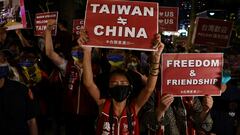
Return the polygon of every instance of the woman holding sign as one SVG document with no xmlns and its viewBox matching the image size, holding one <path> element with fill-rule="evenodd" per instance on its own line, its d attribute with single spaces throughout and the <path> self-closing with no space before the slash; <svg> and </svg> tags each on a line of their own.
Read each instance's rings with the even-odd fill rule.
<svg viewBox="0 0 240 135">
<path fill-rule="evenodd" d="M 100 99 L 100 93 L 99 89 L 95 83 L 94 83 L 92 70 L 91 59 L 91 53 L 92 49 L 87 47 L 83 47 L 84 53 L 83 66 L 83 70 L 84 74 L 83 75 L 84 83 L 88 91 L 98 104 L 100 113 L 99 115 L 97 127 L 97 135 L 108 134 L 115 135 L 132 134 L 139 135 L 139 130 L 137 116 L 140 109 L 145 104 L 152 93 L 155 87 L 156 82 L 159 71 L 159 66 L 160 56 L 165 45 L 160 41 L 160 35 L 156 35 L 154 42 L 154 46 L 158 47 L 156 52 L 153 52 L 153 54 L 150 72 L 147 83 L 145 87 L 141 92 L 138 97 L 130 101 L 129 96 L 131 92 L 132 87 L 131 86 L 131 80 L 124 70 L 116 70 L 111 73 L 108 82 L 109 83 L 108 88 L 110 94 L 110 98 L 106 99 Z M 81 36 L 78 41 L 80 45 L 85 44 L 88 40 L 88 36 L 87 38 L 86 32 L 82 31 Z"/>
</svg>

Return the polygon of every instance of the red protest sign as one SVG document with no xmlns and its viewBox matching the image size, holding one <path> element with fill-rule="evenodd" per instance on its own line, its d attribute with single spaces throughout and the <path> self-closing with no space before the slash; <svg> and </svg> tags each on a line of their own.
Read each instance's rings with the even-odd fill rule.
<svg viewBox="0 0 240 135">
<path fill-rule="evenodd" d="M 162 55 L 162 65 L 161 70 L 162 74 L 162 94 L 169 93 L 167 94 L 172 94 L 175 96 L 191 96 L 214 95 L 220 95 L 219 86 L 221 82 L 221 74 L 223 66 L 223 53 L 193 53 L 187 54 L 181 53 L 183 54 L 177 53 L 166 53 Z"/>
<path fill-rule="evenodd" d="M 164 31 L 178 31 L 178 20 L 179 8 L 177 7 L 164 7 L 160 6 L 159 9 L 159 28 L 161 32 Z"/>
<path fill-rule="evenodd" d="M 84 20 L 82 19 L 74 19 L 73 22 L 73 32 L 72 30 L 73 34 L 80 35 L 80 30 L 84 28 Z"/>
<path fill-rule="evenodd" d="M 229 43 L 231 35 L 233 23 L 229 21 L 220 20 L 216 19 L 201 18 L 197 18 L 196 22 L 196 26 L 194 31 L 193 42 L 194 44 L 199 45 L 211 46 L 218 47 L 227 47 Z"/>
<path fill-rule="evenodd" d="M 86 46 L 90 46 L 108 48 L 132 49 L 139 50 L 154 50 L 151 42 L 157 32 L 158 34 L 158 3 L 148 2 L 140 2 L 120 1 L 98 0 L 88 0 L 86 9 L 85 22 L 85 27 L 88 33 L 89 39 L 90 39 Z"/>
<path fill-rule="evenodd" d="M 1 11 L 0 21 L 0 25 L 7 28 L 7 30 L 12 30 L 26 28 L 27 24 L 26 19 L 25 8 L 24 4 L 24 0 L 1 0 L 0 7 Z"/>
<path fill-rule="evenodd" d="M 52 19 L 56 20 L 57 23 L 58 17 L 58 12 L 46 12 L 44 13 L 37 13 L 35 17 L 35 33 L 34 31 L 35 36 L 43 36 L 46 29 L 47 24 L 48 20 Z M 52 29 L 52 35 L 55 36 L 56 36 L 57 32 L 57 31 L 56 27 L 53 31 Z"/>
</svg>

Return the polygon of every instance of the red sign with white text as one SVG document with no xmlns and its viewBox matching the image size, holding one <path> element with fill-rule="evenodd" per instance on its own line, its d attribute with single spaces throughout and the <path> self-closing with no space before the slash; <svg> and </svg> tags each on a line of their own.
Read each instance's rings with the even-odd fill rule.
<svg viewBox="0 0 240 135">
<path fill-rule="evenodd" d="M 73 34 L 80 35 L 80 30 L 84 28 L 84 20 L 82 19 L 74 19 L 73 22 Z"/>
<path fill-rule="evenodd" d="M 150 2 L 140 2 L 120 1 L 98 0 L 88 0 L 86 11 L 85 20 L 85 29 L 87 30 L 90 41 L 87 44 L 87 46 L 92 46 L 96 47 L 109 48 L 129 49 L 136 50 L 147 50 L 152 51 L 157 49 L 153 49 L 152 42 L 155 34 L 158 33 L 158 3 Z"/>
<path fill-rule="evenodd" d="M 46 29 L 48 20 L 52 19 L 56 20 L 57 23 L 58 17 L 58 12 L 46 12 L 44 13 L 37 13 L 35 17 L 35 36 L 43 36 Z M 52 35 L 55 36 L 56 36 L 57 32 L 57 28 L 55 27 L 52 31 Z"/>
<path fill-rule="evenodd" d="M 183 53 L 164 53 L 162 57 L 162 94 L 172 94 L 175 96 L 200 96 L 209 95 L 216 96 L 220 95 L 220 91 L 221 75 L 223 67 L 223 53 L 191 53 L 187 54 Z"/>
<path fill-rule="evenodd" d="M 159 9 L 159 28 L 161 32 L 166 31 L 178 31 L 178 20 L 179 8 L 177 7 L 164 7 L 160 6 Z"/>
<path fill-rule="evenodd" d="M 201 45 L 219 47 L 227 47 L 229 43 L 231 35 L 233 23 L 229 21 L 227 21 L 216 19 L 201 18 L 197 18 L 195 30 L 194 29 L 193 43 L 197 45 Z"/>
</svg>

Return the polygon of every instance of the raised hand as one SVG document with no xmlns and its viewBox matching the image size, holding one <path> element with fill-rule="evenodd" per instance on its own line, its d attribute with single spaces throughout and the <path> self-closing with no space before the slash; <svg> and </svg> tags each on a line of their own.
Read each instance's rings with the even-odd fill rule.
<svg viewBox="0 0 240 135">
<path fill-rule="evenodd" d="M 174 97 L 170 94 L 165 94 L 167 95 L 163 95 L 160 100 L 159 103 L 159 109 L 163 111 L 164 113 L 166 111 L 174 100 Z"/>
<path fill-rule="evenodd" d="M 56 20 L 52 19 L 49 19 L 47 22 L 47 26 L 46 30 L 52 31 L 50 30 L 52 30 L 56 27 L 57 23 Z"/>
<path fill-rule="evenodd" d="M 160 100 L 159 103 L 159 104 L 156 111 L 157 113 L 158 120 L 160 120 L 163 115 L 167 110 L 170 106 L 174 100 L 174 97 L 170 94 L 165 94 L 167 95 L 163 95 Z"/>
<path fill-rule="evenodd" d="M 202 105 L 203 107 L 203 111 L 207 112 L 212 108 L 213 104 L 213 98 L 211 96 L 207 95 L 203 97 Z"/>
<path fill-rule="evenodd" d="M 153 48 L 157 49 L 157 51 L 153 51 L 152 54 L 152 58 L 153 56 L 152 61 L 153 62 L 154 62 L 158 63 L 160 60 L 160 56 L 163 50 L 165 45 L 161 42 L 161 35 L 160 34 L 156 34 L 154 39 L 153 40 L 152 45 L 153 43 Z"/>
<path fill-rule="evenodd" d="M 82 51 L 90 51 L 93 49 L 91 47 L 87 47 L 83 45 L 86 44 L 89 40 L 89 36 L 88 38 L 87 31 L 85 29 L 81 29 L 80 31 L 80 35 L 77 41 L 79 46 L 84 50 Z"/>
</svg>

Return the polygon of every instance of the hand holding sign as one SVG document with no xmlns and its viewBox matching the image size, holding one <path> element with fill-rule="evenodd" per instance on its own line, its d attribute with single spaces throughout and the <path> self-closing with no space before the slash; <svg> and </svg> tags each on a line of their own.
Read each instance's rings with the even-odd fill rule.
<svg viewBox="0 0 240 135">
<path fill-rule="evenodd" d="M 166 95 L 162 95 L 162 97 L 160 99 L 159 104 L 156 110 L 157 116 L 159 121 L 160 121 L 163 115 L 168 109 L 174 100 L 174 99 L 173 95 L 169 94 L 164 94 Z"/>
<path fill-rule="evenodd" d="M 157 49 L 157 51 L 153 51 L 152 54 L 153 57 L 152 60 L 153 63 L 159 63 L 160 59 L 160 56 L 164 48 L 164 45 L 161 41 L 161 35 L 160 34 L 156 34 L 155 37 L 152 42 L 154 50 L 155 49 Z"/>
<path fill-rule="evenodd" d="M 207 95 L 208 96 L 204 96 L 202 103 L 204 113 L 205 112 L 207 112 L 212 108 L 213 104 L 213 98 L 211 96 Z"/>
<path fill-rule="evenodd" d="M 52 19 L 48 19 L 50 20 L 47 20 L 47 26 L 46 30 L 47 30 L 51 31 L 55 29 L 56 25 L 57 25 L 56 20 Z"/>
<path fill-rule="evenodd" d="M 155 39 L 154 37 L 153 43 L 152 41 L 154 47 L 157 48 L 157 51 L 153 51 L 152 54 L 150 69 L 150 75 L 154 76 L 158 76 L 159 71 L 160 57 L 161 54 L 164 48 L 164 44 L 161 42 L 161 38 L 160 34 L 156 34 Z"/>
<path fill-rule="evenodd" d="M 37 13 L 35 19 L 35 33 L 34 31 L 35 36 L 43 36 L 45 31 L 46 31 L 47 28 L 50 32 L 51 31 L 52 36 L 56 36 L 57 31 L 56 27 L 52 27 L 57 24 L 58 16 L 58 12 L 46 12 L 44 13 Z M 47 27 L 47 23 L 48 25 L 50 27 Z M 52 21 L 49 21 L 50 20 Z M 54 20 L 56 21 L 53 21 Z"/>
<path fill-rule="evenodd" d="M 85 51 L 90 51 L 91 53 L 92 48 L 91 47 L 83 46 L 85 44 L 89 41 L 89 36 L 88 38 L 87 31 L 85 29 L 81 29 L 80 32 L 80 36 L 77 42 L 78 42 L 78 45 Z"/>
</svg>

